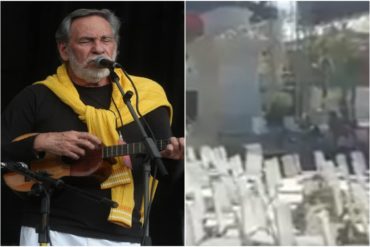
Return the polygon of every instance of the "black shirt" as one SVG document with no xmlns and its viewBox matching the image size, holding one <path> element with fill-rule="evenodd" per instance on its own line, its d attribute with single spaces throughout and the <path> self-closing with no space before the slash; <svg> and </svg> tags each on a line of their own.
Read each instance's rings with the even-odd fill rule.
<svg viewBox="0 0 370 247">
<path fill-rule="evenodd" d="M 87 131 L 87 127 L 78 117 L 69 106 L 65 105 L 53 92 L 43 85 L 32 85 L 21 91 L 12 101 L 2 115 L 2 161 L 20 161 L 29 162 L 37 158 L 33 148 L 34 136 L 21 141 L 11 142 L 14 138 L 27 133 L 57 132 L 70 130 Z M 90 200 L 72 191 L 62 190 L 54 192 L 51 200 L 50 223 L 50 229 L 87 237 L 101 238 L 118 241 L 140 242 L 142 231 L 139 221 L 139 210 L 143 194 L 142 164 L 143 156 L 131 156 L 133 167 L 135 207 L 133 213 L 133 223 L 132 228 L 125 228 L 107 221 L 110 208 Z M 76 86 L 81 99 L 84 103 L 98 108 L 108 109 L 111 101 L 112 86 L 110 84 L 102 87 L 90 88 Z M 164 107 L 160 107 L 144 115 L 157 139 L 168 139 L 171 135 L 168 110 Z M 24 216 L 21 223 L 26 226 L 37 227 L 40 221 L 40 199 L 31 197 L 24 201 Z M 111 199 L 111 190 L 101 190 L 98 183 L 91 183 L 91 179 L 78 177 L 64 177 L 63 180 L 67 183 L 100 196 Z M 124 124 L 121 130 L 124 140 L 128 143 L 142 141 L 138 129 L 134 122 L 125 125 L 125 119 L 121 119 Z M 120 116 L 116 116 L 116 121 L 121 122 Z"/>
</svg>

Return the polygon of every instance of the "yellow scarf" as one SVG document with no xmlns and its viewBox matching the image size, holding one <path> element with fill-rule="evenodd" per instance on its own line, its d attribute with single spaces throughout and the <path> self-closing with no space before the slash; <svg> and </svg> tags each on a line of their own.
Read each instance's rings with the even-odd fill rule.
<svg viewBox="0 0 370 247">
<path fill-rule="evenodd" d="M 64 64 L 58 67 L 56 75 L 48 76 L 45 81 L 37 82 L 46 86 L 52 91 L 67 105 L 77 114 L 80 120 L 86 123 L 89 132 L 100 138 L 105 146 L 117 145 L 119 138 L 116 128 L 116 124 L 121 127 L 120 121 L 116 121 L 116 116 L 119 116 L 117 108 L 118 108 L 123 119 L 126 125 L 134 120 L 133 119 L 128 109 L 124 103 L 118 87 L 113 83 L 112 97 L 117 105 L 116 108 L 112 102 L 109 110 L 99 109 L 84 104 L 80 99 L 78 92 L 68 76 L 66 67 Z M 108 217 L 109 221 L 125 227 L 131 227 L 132 221 L 132 213 L 134 206 L 134 187 L 132 174 L 130 169 L 122 163 L 122 159 L 117 159 L 117 163 L 112 166 L 112 174 L 101 185 L 102 190 L 111 188 L 112 192 L 112 199 L 120 205 L 116 208 L 112 208 Z M 172 119 L 172 107 L 168 101 L 162 87 L 155 82 L 149 79 L 141 77 L 131 76 L 138 91 L 140 100 L 139 105 L 140 112 L 144 115 L 160 106 L 164 106 L 168 107 L 171 121 Z M 129 90 L 135 92 L 131 84 L 120 69 L 115 69 L 116 74 L 119 76 L 121 85 L 126 93 Z M 131 101 L 135 109 L 136 103 L 136 95 L 134 94 Z M 143 220 L 143 203 L 140 210 L 141 216 L 141 223 Z M 150 186 L 153 180 L 151 176 Z M 157 181 L 155 181 L 155 188 L 157 185 Z"/>
</svg>

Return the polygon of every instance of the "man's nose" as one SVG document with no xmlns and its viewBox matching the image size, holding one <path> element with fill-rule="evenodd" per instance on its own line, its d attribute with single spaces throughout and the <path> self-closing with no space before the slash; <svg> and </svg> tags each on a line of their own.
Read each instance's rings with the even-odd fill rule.
<svg viewBox="0 0 370 247">
<path fill-rule="evenodd" d="M 105 50 L 103 45 L 101 41 L 97 40 L 94 43 L 92 50 L 95 53 L 100 54 L 104 52 Z"/>
</svg>

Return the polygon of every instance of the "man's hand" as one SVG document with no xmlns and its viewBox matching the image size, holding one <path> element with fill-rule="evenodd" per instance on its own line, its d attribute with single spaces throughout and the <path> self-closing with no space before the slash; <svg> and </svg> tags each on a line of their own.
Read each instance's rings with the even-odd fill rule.
<svg viewBox="0 0 370 247">
<path fill-rule="evenodd" d="M 165 150 L 161 151 L 161 154 L 162 158 L 166 158 L 173 159 L 177 160 L 184 159 L 184 151 L 185 141 L 183 137 L 180 138 L 172 137 L 170 139 L 170 144 L 168 144 Z"/>
<path fill-rule="evenodd" d="M 92 150 L 99 148 L 101 144 L 101 142 L 98 137 L 95 136 L 86 132 L 70 131 L 60 132 L 41 133 L 35 138 L 33 147 L 35 151 L 40 152 L 46 152 L 58 155 L 59 156 L 65 156 L 76 160 L 85 155 L 85 150 L 89 149 Z"/>
</svg>

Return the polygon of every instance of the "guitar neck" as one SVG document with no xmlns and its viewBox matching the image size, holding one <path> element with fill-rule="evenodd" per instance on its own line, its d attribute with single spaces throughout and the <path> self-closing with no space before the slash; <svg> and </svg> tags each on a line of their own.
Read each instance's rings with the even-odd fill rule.
<svg viewBox="0 0 370 247">
<path fill-rule="evenodd" d="M 123 156 L 133 154 L 139 154 L 146 153 L 146 148 L 144 143 L 143 142 L 140 142 L 136 143 L 132 143 L 128 144 L 116 145 L 105 147 L 103 148 L 102 153 L 103 159 L 108 158 L 116 157 L 119 156 Z M 170 141 L 171 140 L 168 139 L 164 140 L 158 140 L 156 144 L 159 150 L 160 151 L 164 150 L 166 147 L 170 142 Z"/>
</svg>

